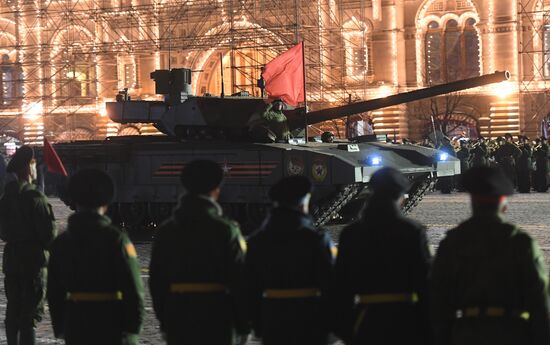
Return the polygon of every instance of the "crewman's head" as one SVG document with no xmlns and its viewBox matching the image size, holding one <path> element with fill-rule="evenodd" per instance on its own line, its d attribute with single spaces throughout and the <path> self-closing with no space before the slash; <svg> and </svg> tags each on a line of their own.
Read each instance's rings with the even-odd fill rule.
<svg viewBox="0 0 550 345">
<path fill-rule="evenodd" d="M 496 139 L 496 142 L 499 143 L 499 144 L 504 142 L 505 140 L 502 136 L 498 136 Z"/>
<path fill-rule="evenodd" d="M 182 185 L 190 195 L 204 195 L 217 200 L 219 196 L 224 175 L 223 171 L 218 163 L 208 160 L 194 160 L 187 164 L 183 170 L 180 177 Z"/>
<path fill-rule="evenodd" d="M 19 180 L 31 182 L 37 178 L 36 162 L 34 158 L 34 153 L 33 149 L 29 146 L 23 144 L 16 152 L 12 157 L 6 168 L 6 172 L 16 174 Z"/>
<path fill-rule="evenodd" d="M 313 187 L 311 182 L 306 176 L 294 175 L 296 176 L 285 177 L 272 186 L 269 192 L 269 196 L 274 203 L 276 207 L 286 207 L 296 209 L 306 214 L 309 213 L 309 204 Z"/>
<path fill-rule="evenodd" d="M 280 99 L 275 99 L 272 103 L 272 107 L 273 109 L 278 111 L 282 111 L 284 106 L 283 101 Z"/>
<path fill-rule="evenodd" d="M 334 135 L 332 132 L 328 131 L 324 132 L 323 132 L 321 136 L 321 141 L 325 143 L 330 143 L 334 142 Z"/>
<path fill-rule="evenodd" d="M 483 143 L 484 143 L 485 139 L 485 138 L 481 136 L 478 138 L 478 142 Z"/>
<path fill-rule="evenodd" d="M 400 172 L 393 168 L 385 167 L 376 171 L 372 176 L 369 183 L 369 186 L 373 193 L 373 197 L 380 199 L 385 199 L 393 201 L 399 201 L 410 188 L 410 184 L 407 178 Z"/>
<path fill-rule="evenodd" d="M 95 210 L 102 214 L 107 211 L 107 206 L 111 203 L 114 196 L 115 189 L 113 181 L 109 175 L 103 171 L 98 169 L 85 169 L 77 171 L 70 179 L 68 185 L 69 195 L 72 203 L 76 208 L 77 210 Z"/>
<path fill-rule="evenodd" d="M 507 201 L 506 197 L 514 193 L 514 188 L 513 184 L 501 169 L 492 167 L 474 167 L 465 172 L 462 176 L 462 184 L 465 190 L 471 194 L 472 207 L 475 213 L 479 212 L 498 213 L 502 213 L 506 211 Z"/>
</svg>

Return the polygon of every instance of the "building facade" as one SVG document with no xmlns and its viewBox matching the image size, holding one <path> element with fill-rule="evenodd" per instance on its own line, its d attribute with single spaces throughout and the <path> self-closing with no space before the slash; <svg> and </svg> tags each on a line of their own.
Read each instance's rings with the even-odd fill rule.
<svg viewBox="0 0 550 345">
<path fill-rule="evenodd" d="M 0 4 L 0 135 L 16 137 L 27 143 L 41 143 L 44 135 L 54 141 L 103 138 L 109 135 L 154 133 L 155 129 L 148 124 L 130 126 L 112 123 L 105 114 L 105 102 L 113 100 L 119 90 L 126 88 L 133 99 L 159 99 L 149 75 L 156 69 L 187 67 L 193 70 L 193 94 L 219 94 L 223 82 L 226 94 L 244 91 L 260 96 L 256 83 L 262 66 L 297 42 L 305 41 L 308 100 L 313 108 L 323 108 L 387 95 L 503 70 L 511 71 L 512 79 L 508 82 L 432 99 L 378 110 L 360 116 L 372 119 L 376 131 L 397 137 L 418 139 L 427 134 L 434 124 L 449 134 L 459 133 L 494 137 L 506 133 L 540 136 L 540 123 L 550 112 L 548 89 L 550 85 L 550 1 L 538 0 L 341 0 L 292 1 L 259 0 L 3 0 Z M 313 131 L 331 130 L 342 136 L 344 119 L 312 127 Z"/>
</svg>

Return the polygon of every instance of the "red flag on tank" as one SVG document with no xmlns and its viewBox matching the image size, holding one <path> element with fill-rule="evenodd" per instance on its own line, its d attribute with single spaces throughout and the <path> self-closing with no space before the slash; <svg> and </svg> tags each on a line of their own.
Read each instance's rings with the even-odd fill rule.
<svg viewBox="0 0 550 345">
<path fill-rule="evenodd" d="M 299 102 L 304 102 L 304 75 L 303 52 L 303 44 L 299 43 L 274 59 L 266 65 L 262 74 L 265 84 L 265 88 L 270 98 L 279 98 L 289 105 L 297 106 Z"/>
<path fill-rule="evenodd" d="M 44 138 L 43 159 L 46 166 L 49 172 L 63 174 L 61 175 L 68 176 L 67 172 L 61 160 L 56 152 L 53 147 L 46 138 Z"/>
</svg>

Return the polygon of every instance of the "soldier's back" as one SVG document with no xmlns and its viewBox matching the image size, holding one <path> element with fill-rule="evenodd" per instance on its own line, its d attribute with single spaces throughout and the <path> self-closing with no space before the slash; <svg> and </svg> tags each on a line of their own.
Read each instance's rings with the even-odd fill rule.
<svg viewBox="0 0 550 345">
<path fill-rule="evenodd" d="M 340 237 L 339 250 L 336 272 L 338 303 L 343 305 L 342 317 L 337 321 L 341 323 L 339 332 L 353 344 L 431 344 L 429 327 L 427 291 L 430 255 L 424 228 L 419 224 L 400 215 L 396 207 L 379 207 L 372 205 L 365 214 L 365 219 L 344 229 Z M 350 304 L 354 298 L 365 302 L 354 305 Z"/>
<path fill-rule="evenodd" d="M 135 249 L 125 234 L 111 224 L 109 219 L 98 214 L 81 212 L 73 214 L 69 219 L 68 229 L 55 240 L 52 250 L 48 296 L 55 331 L 63 332 L 68 344 L 137 344 L 137 336 L 124 335 L 124 333 L 139 333 L 142 315 L 139 307 L 143 292 L 137 269 Z M 128 265 L 133 265 L 133 273 Z M 135 281 L 140 281 L 136 286 Z"/>
<path fill-rule="evenodd" d="M 161 323 L 162 330 L 167 333 L 168 344 L 186 343 L 193 344 L 227 344 L 232 342 L 236 325 L 234 299 L 234 280 L 239 277 L 240 266 L 244 263 L 244 243 L 237 224 L 223 218 L 217 211 L 213 203 L 201 197 L 182 198 L 182 203 L 176 211 L 173 217 L 161 226 L 155 239 L 150 268 L 150 285 L 156 314 Z"/>
<path fill-rule="evenodd" d="M 536 244 L 529 235 L 512 225 L 504 222 L 497 217 L 486 218 L 476 217 L 465 222 L 449 232 L 440 245 L 432 274 L 433 292 L 435 302 L 436 316 L 449 315 L 452 328 L 449 341 L 456 345 L 497 344 L 541 344 L 548 340 L 547 335 L 540 336 L 548 330 L 548 318 L 547 273 L 542 262 L 542 255 Z M 437 327 L 438 321 L 436 320 L 436 333 L 449 331 Z M 540 331 L 534 331 L 538 326 Z"/>
</svg>

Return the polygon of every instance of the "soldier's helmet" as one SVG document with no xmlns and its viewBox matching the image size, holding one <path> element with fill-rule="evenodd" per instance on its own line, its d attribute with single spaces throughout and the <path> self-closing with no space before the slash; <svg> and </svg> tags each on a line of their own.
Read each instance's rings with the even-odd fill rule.
<svg viewBox="0 0 550 345">
<path fill-rule="evenodd" d="M 376 171 L 372 176 L 368 185 L 375 195 L 393 200 L 397 200 L 402 195 L 406 193 L 410 188 L 410 182 L 403 174 L 394 168 L 385 167 Z"/>
<path fill-rule="evenodd" d="M 462 185 L 466 191 L 473 195 L 495 197 L 511 195 L 514 193 L 514 188 L 513 184 L 508 177 L 507 177 L 500 168 L 480 166 L 469 169 L 462 176 Z"/>
<path fill-rule="evenodd" d="M 334 134 L 332 132 L 326 131 L 327 132 L 323 132 L 321 136 L 321 141 L 325 143 L 332 143 L 334 140 Z"/>
<path fill-rule="evenodd" d="M 188 193 L 194 195 L 207 194 L 212 191 L 221 186 L 223 181 L 224 173 L 219 164 L 209 160 L 194 160 L 187 164 L 182 171 L 180 178 L 182 185 Z"/>
<path fill-rule="evenodd" d="M 115 189 L 113 181 L 109 175 L 103 171 L 98 169 L 84 169 L 79 171 L 69 179 L 68 190 L 72 205 L 90 208 L 96 208 L 109 205 L 114 197 Z"/>
<path fill-rule="evenodd" d="M 9 162 L 5 170 L 9 173 L 14 173 L 18 172 L 26 166 L 28 166 L 34 158 L 34 150 L 30 146 L 24 145 L 18 149 Z"/>
<path fill-rule="evenodd" d="M 275 202 L 282 204 L 292 204 L 290 205 L 299 204 L 307 194 L 311 194 L 313 189 L 312 183 L 307 177 L 299 175 L 295 175 L 293 176 L 285 177 L 272 186 L 269 192 L 269 197 Z"/>
</svg>

